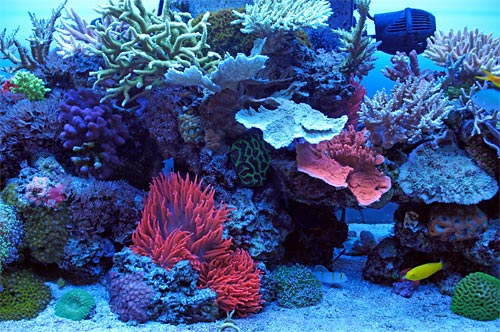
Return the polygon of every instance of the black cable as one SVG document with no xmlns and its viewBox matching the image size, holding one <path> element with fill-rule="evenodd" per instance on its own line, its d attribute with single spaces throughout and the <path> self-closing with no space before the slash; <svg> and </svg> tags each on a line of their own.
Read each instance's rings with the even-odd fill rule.
<svg viewBox="0 0 500 332">
<path fill-rule="evenodd" d="M 156 15 L 161 16 L 162 14 L 164 4 L 164 0 L 159 0 L 158 10 L 158 14 Z"/>
</svg>

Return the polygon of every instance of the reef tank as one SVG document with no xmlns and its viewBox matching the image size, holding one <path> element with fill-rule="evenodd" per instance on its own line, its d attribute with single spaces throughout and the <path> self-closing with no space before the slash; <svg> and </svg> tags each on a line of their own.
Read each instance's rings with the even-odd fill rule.
<svg viewBox="0 0 500 332">
<path fill-rule="evenodd" d="M 469 332 L 500 331 L 500 240 L 499 207 L 500 105 L 500 4 L 497 0 L 467 1 L 295 0 L 43 0 L 0 3 L 0 331 L 88 331 L 153 332 L 412 331 Z"/>
</svg>

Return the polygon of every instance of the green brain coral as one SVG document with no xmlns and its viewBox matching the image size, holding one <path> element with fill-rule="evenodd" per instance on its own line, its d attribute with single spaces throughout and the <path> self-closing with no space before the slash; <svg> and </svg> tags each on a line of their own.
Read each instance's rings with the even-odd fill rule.
<svg viewBox="0 0 500 332">
<path fill-rule="evenodd" d="M 249 134 L 235 141 L 231 146 L 230 154 L 229 156 L 243 185 L 249 187 L 257 187 L 263 185 L 267 178 L 267 173 L 271 160 L 271 152 L 269 147 L 260 136 Z"/>
<path fill-rule="evenodd" d="M 45 87 L 45 83 L 41 79 L 37 77 L 33 74 L 29 72 L 23 71 L 19 71 L 9 80 L 16 86 L 11 88 L 12 93 L 20 93 L 25 95 L 28 100 L 32 101 L 43 100 L 47 92 L 51 91 L 51 89 Z"/>
<path fill-rule="evenodd" d="M 17 271 L 1 275 L 0 278 L 0 284 L 3 288 L 0 294 L 0 321 L 30 319 L 35 317 L 46 308 L 52 297 L 50 288 L 44 284 L 42 280 L 29 271 Z"/>
<path fill-rule="evenodd" d="M 55 307 L 55 314 L 60 317 L 65 318 L 76 321 L 84 319 L 88 317 L 91 313 L 95 306 L 95 302 L 94 298 L 91 294 L 84 290 L 80 289 L 74 289 L 66 293 L 60 298 Z"/>
<path fill-rule="evenodd" d="M 453 312 L 468 318 L 483 321 L 490 321 L 500 318 L 500 280 L 487 274 L 480 272 L 476 272 L 468 275 L 457 284 L 454 290 L 451 307 Z"/>
<path fill-rule="evenodd" d="M 288 308 L 309 306 L 317 304 L 322 301 L 322 284 L 308 268 L 299 264 L 291 266 L 279 266 L 272 272 L 272 278 L 277 286 L 277 300 L 279 305 Z"/>
</svg>

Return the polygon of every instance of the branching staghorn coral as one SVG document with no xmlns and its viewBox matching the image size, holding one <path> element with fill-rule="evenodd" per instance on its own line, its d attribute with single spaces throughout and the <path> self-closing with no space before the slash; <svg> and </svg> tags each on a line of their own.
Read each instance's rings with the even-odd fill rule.
<svg viewBox="0 0 500 332">
<path fill-rule="evenodd" d="M 369 140 L 376 148 L 389 149 L 398 143 L 414 143 L 431 136 L 444 127 L 443 121 L 453 107 L 451 103 L 440 89 L 440 82 L 434 80 L 430 81 L 415 77 L 410 77 L 405 81 L 397 81 L 389 96 L 384 89 L 378 92 L 371 98 L 365 97 L 365 101 L 361 104 L 360 118 L 369 132 Z"/>
<path fill-rule="evenodd" d="M 35 13 L 28 12 L 33 26 L 33 35 L 28 39 L 29 43 L 29 50 L 25 47 L 19 41 L 14 38 L 19 28 L 16 29 L 11 35 L 7 36 L 5 28 L 0 34 L 0 53 L 2 53 L 2 58 L 7 59 L 12 62 L 15 66 L 11 68 L 5 68 L 11 73 L 23 68 L 31 71 L 35 69 L 40 65 L 44 64 L 49 52 L 55 29 L 55 24 L 68 0 L 64 0 L 57 8 L 52 11 L 52 15 L 49 20 L 37 19 Z M 14 52 L 18 53 L 17 57 Z"/>
<path fill-rule="evenodd" d="M 480 69 L 483 68 L 495 75 L 500 75 L 500 37 L 492 37 L 492 33 L 487 35 L 481 32 L 477 29 L 470 31 L 465 27 L 463 31 L 454 32 L 452 29 L 446 34 L 441 31 L 436 31 L 435 34 L 427 39 L 427 47 L 423 54 L 426 57 L 430 59 L 440 66 L 447 67 L 454 63 L 461 61 L 462 76 L 472 78 L 477 75 L 483 74 Z"/>
<path fill-rule="evenodd" d="M 367 75 L 370 70 L 374 68 L 374 64 L 375 60 L 374 53 L 381 42 L 376 42 L 370 37 L 363 35 L 364 30 L 370 4 L 370 0 L 356 0 L 356 4 L 360 17 L 355 26 L 349 31 L 338 29 L 334 30 L 340 37 L 341 45 L 340 50 L 347 53 L 347 57 L 341 66 L 341 71 L 345 73 L 348 76 L 355 76 L 361 79 L 362 77 Z"/>
<path fill-rule="evenodd" d="M 310 0 L 255 0 L 253 5 L 246 5 L 246 12 L 233 11 L 233 14 L 238 18 L 230 24 L 242 24 L 243 28 L 240 30 L 244 33 L 254 33 L 260 37 L 266 36 L 271 33 L 279 30 L 286 31 L 293 31 L 305 28 L 314 28 L 328 26 L 326 22 L 332 13 L 329 2 L 325 0 L 314 1 Z"/>
<path fill-rule="evenodd" d="M 412 50 L 408 55 L 404 52 L 397 51 L 391 58 L 392 67 L 386 66 L 382 71 L 385 76 L 394 81 L 398 79 L 403 80 L 403 81 L 412 76 L 420 76 L 420 67 L 418 61 L 418 55 L 416 51 Z"/>
<path fill-rule="evenodd" d="M 462 94 L 459 99 L 463 106 L 460 111 L 468 113 L 472 115 L 473 119 L 466 119 L 462 124 L 462 137 L 468 140 L 470 136 L 481 135 L 483 140 L 486 144 L 497 152 L 498 158 L 500 158 L 500 111 L 498 101 L 500 94 L 497 90 L 489 88 L 487 83 L 481 84 L 476 82 L 467 94 L 464 89 L 461 89 Z M 488 97 L 491 96 L 490 101 L 481 95 Z"/>
<path fill-rule="evenodd" d="M 53 36 L 57 44 L 57 54 L 64 58 L 72 56 L 78 53 L 82 53 L 86 55 L 91 55 L 95 54 L 88 49 L 88 45 L 92 45 L 95 49 L 99 49 L 101 44 L 99 36 L 94 30 L 90 28 L 89 24 L 83 19 L 72 9 L 66 6 L 65 9 L 66 13 L 66 17 L 63 17 L 60 21 L 62 27 L 55 28 L 58 33 Z"/>
<path fill-rule="evenodd" d="M 106 68 L 90 74 L 98 77 L 94 87 L 101 84 L 107 85 L 110 81 L 114 81 L 114 86 L 107 88 L 107 94 L 103 99 L 109 99 L 123 96 L 122 106 L 143 95 L 163 81 L 163 75 L 170 68 L 180 68 L 194 65 L 208 72 L 214 69 L 220 56 L 214 52 L 206 51 L 210 48 L 206 41 L 207 37 L 207 22 L 209 13 L 205 14 L 199 22 L 193 25 L 193 20 L 189 13 L 171 12 L 170 7 L 170 1 L 164 1 L 163 14 L 160 18 L 154 13 L 146 10 L 141 0 L 120 0 L 116 2 L 109 0 L 109 5 L 102 5 L 98 11 L 104 20 L 110 16 L 118 20 L 106 27 L 98 22 L 94 28 L 102 41 L 102 49 L 92 49 L 93 52 L 104 57 Z"/>
</svg>

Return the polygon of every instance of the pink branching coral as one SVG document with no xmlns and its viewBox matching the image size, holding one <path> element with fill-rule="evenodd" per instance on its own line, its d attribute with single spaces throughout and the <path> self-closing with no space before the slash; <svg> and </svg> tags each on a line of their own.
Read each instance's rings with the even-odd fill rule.
<svg viewBox="0 0 500 332">
<path fill-rule="evenodd" d="M 352 126 L 348 126 L 348 130 L 344 130 L 341 134 L 328 141 L 324 141 L 317 144 L 302 143 L 297 145 L 296 149 L 298 170 L 316 178 L 320 179 L 333 186 L 343 188 L 348 187 L 354 195 L 360 205 L 365 206 L 369 205 L 379 200 L 381 196 L 391 188 L 391 180 L 376 168 L 384 162 L 384 157 L 365 145 L 366 143 L 365 131 L 356 132 Z"/>
</svg>

